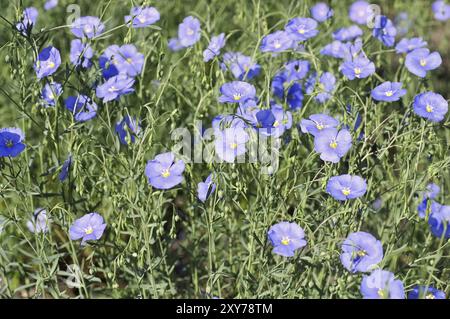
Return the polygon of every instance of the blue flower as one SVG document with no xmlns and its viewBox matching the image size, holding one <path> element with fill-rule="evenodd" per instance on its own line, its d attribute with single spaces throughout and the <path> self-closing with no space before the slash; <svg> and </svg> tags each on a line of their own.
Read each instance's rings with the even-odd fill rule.
<svg viewBox="0 0 450 319">
<path fill-rule="evenodd" d="M 72 157 L 70 154 L 67 159 L 64 162 L 62 166 L 61 171 L 59 175 L 59 180 L 62 182 L 66 180 L 70 173 L 70 168 L 72 164 Z"/>
<path fill-rule="evenodd" d="M 137 117 L 131 117 L 127 115 L 121 121 L 116 124 L 115 129 L 115 130 L 119 137 L 120 142 L 125 145 L 127 145 L 130 143 L 134 143 L 136 138 L 139 134 L 141 130 L 141 128 L 139 125 L 139 121 L 135 118 Z"/>
<path fill-rule="evenodd" d="M 433 199 L 440 193 L 440 187 L 434 183 L 429 183 L 426 188 L 426 191 L 424 195 L 425 196 L 428 198 Z"/>
<path fill-rule="evenodd" d="M 335 40 L 342 41 L 351 41 L 363 35 L 363 31 L 356 25 L 352 25 L 352 26 L 345 28 L 341 28 L 335 31 L 332 35 Z"/>
<path fill-rule="evenodd" d="M 34 7 L 29 7 L 25 9 L 24 8 L 22 15 L 21 21 L 16 24 L 16 29 L 21 32 L 21 34 L 25 35 L 29 32 L 31 32 L 31 30 L 36 23 L 37 22 L 38 14 L 38 10 Z"/>
<path fill-rule="evenodd" d="M 255 77 L 258 76 L 261 70 L 261 66 L 258 64 L 250 57 L 238 52 L 226 52 L 223 58 L 225 69 L 228 67 L 232 73 L 235 78 L 241 81 L 245 80 L 250 80 Z"/>
<path fill-rule="evenodd" d="M 361 125 L 362 121 L 362 118 L 360 112 L 357 112 L 356 118 L 354 126 L 354 132 L 358 132 L 357 131 Z M 358 136 L 358 140 L 360 140 L 364 137 L 364 133 L 362 130 L 361 133 L 359 137 Z"/>
<path fill-rule="evenodd" d="M 400 82 L 385 82 L 380 85 L 374 88 L 371 93 L 372 98 L 377 101 L 381 101 L 390 102 L 397 101 L 403 96 L 407 93 L 406 89 L 402 89 L 402 85 L 404 85 Z"/>
<path fill-rule="evenodd" d="M 286 130 L 291 128 L 292 124 L 292 115 L 289 111 L 285 111 L 281 106 L 275 104 L 269 109 L 261 110 L 256 113 L 256 118 L 257 122 L 255 126 L 259 133 L 266 136 L 271 136 L 278 137 L 282 135 Z"/>
<path fill-rule="evenodd" d="M 308 133 L 316 137 L 322 130 L 329 128 L 335 128 L 339 125 L 339 121 L 332 117 L 328 115 L 324 114 L 313 114 L 307 119 L 302 119 L 300 123 L 300 128 L 303 133 Z"/>
<path fill-rule="evenodd" d="M 284 100 L 285 94 L 285 83 L 287 83 L 287 73 L 284 71 L 280 71 L 273 77 L 271 85 L 272 93 L 277 97 L 282 100 Z"/>
<path fill-rule="evenodd" d="M 106 225 L 102 216 L 95 212 L 84 215 L 83 217 L 82 217 L 74 221 L 69 230 L 69 235 L 71 240 L 75 240 L 82 239 L 81 245 L 84 246 L 86 243 L 86 241 L 95 240 L 99 240 L 102 236 L 106 227 Z"/>
<path fill-rule="evenodd" d="M 314 19 L 308 18 L 297 17 L 292 19 L 286 24 L 285 29 L 288 34 L 292 40 L 297 41 L 304 41 L 308 39 L 316 36 L 319 32 L 317 29 L 318 23 Z"/>
<path fill-rule="evenodd" d="M 396 48 L 396 53 L 400 54 L 403 53 L 409 53 L 416 49 L 420 48 L 425 47 L 427 46 L 427 42 L 422 40 L 424 39 L 418 37 L 414 37 L 416 38 L 404 38 L 399 42 L 397 44 L 395 48 Z"/>
<path fill-rule="evenodd" d="M 334 12 L 327 4 L 323 2 L 319 2 L 312 7 L 310 11 L 312 18 L 319 22 L 323 22 L 329 19 L 333 16 Z"/>
<path fill-rule="evenodd" d="M 96 93 L 97 97 L 102 98 L 104 103 L 110 101 L 119 99 L 123 95 L 125 95 L 134 92 L 133 86 L 135 81 L 134 79 L 123 74 L 121 74 L 110 78 L 104 83 L 96 88 Z"/>
<path fill-rule="evenodd" d="M 438 68 L 442 64 L 442 59 L 439 53 L 437 52 L 430 53 L 430 50 L 426 48 L 420 48 L 414 50 L 406 55 L 405 64 L 406 68 L 412 73 L 422 78 L 425 77 L 428 71 Z"/>
<path fill-rule="evenodd" d="M 379 211 L 383 206 L 383 199 L 380 197 L 378 197 L 378 198 L 374 200 L 372 204 L 372 208 L 376 211 Z"/>
<path fill-rule="evenodd" d="M 403 284 L 400 280 L 396 279 L 393 273 L 380 269 L 376 269 L 368 276 L 364 276 L 361 285 L 360 289 L 364 299 L 404 299 L 405 297 Z"/>
<path fill-rule="evenodd" d="M 205 202 L 210 195 L 213 194 L 216 188 L 216 184 L 212 181 L 213 174 L 211 174 L 206 178 L 207 179 L 203 182 L 198 183 L 198 189 L 197 191 L 199 200 L 203 202 Z"/>
<path fill-rule="evenodd" d="M 211 60 L 216 56 L 220 54 L 220 50 L 224 47 L 226 42 L 225 35 L 226 34 L 222 33 L 217 36 L 212 37 L 207 49 L 203 51 L 204 62 L 207 62 Z"/>
<path fill-rule="evenodd" d="M 429 200 L 428 198 L 424 198 L 419 204 L 417 207 L 419 218 L 425 218 L 426 216 L 427 209 Z"/>
<path fill-rule="evenodd" d="M 142 71 L 144 63 L 144 58 L 145 60 L 144 54 L 140 53 L 134 45 L 128 44 L 129 45 L 124 45 L 119 48 L 118 54 L 113 57 L 117 62 L 117 67 L 120 74 L 125 74 L 130 77 L 134 77 L 140 74 Z"/>
<path fill-rule="evenodd" d="M 14 157 L 18 156 L 22 152 L 23 152 L 26 147 L 23 141 L 25 138 L 25 136 L 21 129 L 17 128 L 2 128 L 0 131 L 0 157 Z"/>
<path fill-rule="evenodd" d="M 214 145 L 215 143 L 215 150 L 217 155 L 220 159 L 229 163 L 233 163 L 235 161 L 236 157 L 240 157 L 246 153 L 246 144 L 249 139 L 249 136 L 245 130 L 241 127 L 231 127 L 225 129 L 221 131 L 216 131 Z"/>
<path fill-rule="evenodd" d="M 247 100 L 246 102 L 242 103 L 240 103 L 236 113 L 239 116 L 245 121 L 244 124 L 247 123 L 252 126 L 256 126 L 257 124 L 257 120 L 256 115 L 260 110 L 255 100 Z M 244 126 L 241 127 L 245 127 L 245 124 Z"/>
<path fill-rule="evenodd" d="M 304 60 L 298 60 L 294 61 L 291 61 L 285 64 L 284 69 L 286 70 L 287 80 L 288 82 L 300 80 L 304 78 L 305 78 L 310 69 L 310 64 L 308 61 Z"/>
<path fill-rule="evenodd" d="M 304 82 L 304 88 L 305 94 L 311 95 L 314 92 L 316 84 L 318 79 L 317 76 L 317 72 L 313 71 L 306 79 Z"/>
<path fill-rule="evenodd" d="M 256 114 L 256 121 L 257 119 L 255 126 L 257 129 L 268 129 L 272 128 L 275 121 L 275 117 L 270 109 L 264 109 L 263 110 L 259 110 Z"/>
<path fill-rule="evenodd" d="M 395 17 L 394 22 L 395 26 L 397 30 L 398 36 L 402 36 L 408 33 L 409 30 L 413 24 L 413 22 L 409 17 L 407 12 L 401 12 Z"/>
<path fill-rule="evenodd" d="M 342 43 L 341 41 L 335 40 L 334 41 L 326 45 L 321 49 L 320 54 L 337 58 L 343 59 L 346 55 L 346 44 Z"/>
<path fill-rule="evenodd" d="M 349 16 L 350 20 L 358 24 L 367 24 L 372 14 L 372 11 L 368 2 L 364 1 L 356 1 L 350 6 L 349 11 Z"/>
<path fill-rule="evenodd" d="M 261 42 L 260 49 L 263 52 L 280 52 L 285 51 L 293 47 L 293 42 L 289 34 L 285 31 L 277 31 L 267 35 L 263 38 Z"/>
<path fill-rule="evenodd" d="M 130 15 L 125 16 L 125 23 L 129 25 L 134 28 L 143 28 L 153 24 L 160 20 L 160 14 L 155 7 L 143 6 L 138 7 L 133 7 L 130 12 Z"/>
<path fill-rule="evenodd" d="M 324 103 L 327 101 L 332 97 L 332 93 L 335 87 L 336 79 L 332 73 L 328 72 L 324 72 L 319 79 L 319 85 L 320 91 L 315 98 L 317 102 Z"/>
<path fill-rule="evenodd" d="M 426 190 L 422 195 L 423 197 L 422 201 L 420 203 L 417 208 L 418 212 L 419 218 L 425 218 L 427 214 L 428 202 L 429 204 L 430 200 L 436 198 L 440 191 L 440 187 L 433 183 L 431 183 L 427 185 Z"/>
<path fill-rule="evenodd" d="M 44 8 L 47 12 L 48 11 L 54 8 L 58 5 L 58 0 L 49 0 L 44 4 Z"/>
<path fill-rule="evenodd" d="M 242 119 L 235 115 L 217 115 L 212 121 L 212 127 L 214 131 L 218 134 L 221 134 L 222 130 L 226 128 L 246 128 L 247 126 L 243 119 Z M 238 107 L 241 108 L 241 106 Z"/>
<path fill-rule="evenodd" d="M 84 122 L 90 120 L 96 116 L 97 112 L 97 104 L 88 97 L 84 95 L 80 95 L 76 96 L 72 96 L 68 97 L 65 101 L 65 105 L 68 110 L 73 114 L 75 121 L 80 122 Z"/>
<path fill-rule="evenodd" d="M 290 108 L 294 110 L 296 110 L 300 109 L 303 105 L 304 96 L 303 93 L 301 84 L 297 82 L 296 82 L 288 89 L 287 96 L 287 102 Z"/>
<path fill-rule="evenodd" d="M 107 47 L 103 53 L 99 58 L 99 64 L 102 70 L 102 74 L 105 79 L 108 79 L 119 74 L 119 61 L 115 57 L 119 55 L 120 55 L 120 47 L 117 45 L 112 45 Z"/>
<path fill-rule="evenodd" d="M 413 104 L 413 109 L 416 114 L 433 122 L 438 122 L 442 121 L 447 113 L 448 109 L 448 102 L 439 94 L 432 92 L 426 92 L 420 94 L 415 97 Z"/>
<path fill-rule="evenodd" d="M 391 20 L 386 17 L 386 16 L 379 15 L 375 17 L 375 25 L 373 31 L 373 36 L 383 43 L 385 45 L 389 47 L 393 46 L 395 42 L 395 37 L 397 33 L 396 29 L 394 25 Z"/>
<path fill-rule="evenodd" d="M 375 72 L 375 64 L 366 58 L 362 57 L 358 57 L 351 61 L 345 61 L 340 67 L 341 72 L 350 80 L 352 80 L 356 78 L 359 79 L 365 78 L 369 76 Z"/>
<path fill-rule="evenodd" d="M 142 53 L 138 52 L 137 48 L 131 44 L 120 46 L 112 45 L 108 47 L 99 59 L 99 64 L 103 71 L 103 76 L 107 79 L 117 75 L 126 75 L 130 77 L 134 77 L 138 75 L 142 72 L 145 57 Z"/>
<path fill-rule="evenodd" d="M 41 97 L 44 101 L 44 105 L 45 107 L 54 106 L 56 103 L 57 98 L 63 93 L 63 89 L 61 84 L 56 82 L 52 82 L 51 83 L 47 83 L 44 87 L 41 94 Z"/>
<path fill-rule="evenodd" d="M 200 22 L 198 19 L 191 16 L 187 16 L 189 17 L 184 18 L 183 22 L 179 25 L 178 32 L 178 39 L 182 47 L 189 47 L 193 45 L 200 40 L 201 35 L 201 31 Z"/>
<path fill-rule="evenodd" d="M 286 257 L 290 257 L 294 256 L 295 251 L 305 246 L 306 246 L 305 234 L 303 229 L 295 223 L 284 222 L 280 222 L 270 227 L 268 234 L 268 238 L 273 246 L 273 253 Z"/>
<path fill-rule="evenodd" d="M 369 233 L 360 231 L 356 232 L 350 233 L 341 246 L 342 252 L 340 256 L 340 259 L 344 267 L 352 273 L 361 272 L 368 272 L 373 270 L 377 264 L 381 262 L 383 258 L 383 250 L 382 243 Z"/>
<path fill-rule="evenodd" d="M 71 63 L 76 66 L 80 66 L 84 68 L 89 68 L 92 64 L 91 60 L 94 56 L 94 52 L 92 48 L 91 48 L 89 44 L 85 44 L 79 39 L 71 40 L 70 59 Z"/>
<path fill-rule="evenodd" d="M 442 291 L 430 286 L 429 287 L 416 285 L 413 289 L 408 295 L 408 299 L 446 299 L 446 295 L 444 291 Z"/>
<path fill-rule="evenodd" d="M 450 19 L 450 5 L 448 4 L 443 0 L 438 0 L 432 3 L 432 10 L 434 14 L 435 19 L 441 21 L 445 21 L 449 19 Z"/>
<path fill-rule="evenodd" d="M 330 178 L 328 182 L 326 187 L 326 191 L 335 199 L 340 201 L 344 201 L 350 199 L 354 199 L 362 196 L 366 193 L 367 185 L 365 180 L 359 176 L 355 175 L 347 175 L 334 176 Z"/>
<path fill-rule="evenodd" d="M 357 58 L 368 58 L 363 50 L 363 43 L 361 38 L 357 38 L 353 43 L 349 42 L 346 42 L 343 46 L 342 52 L 343 56 L 344 61 L 349 61 L 353 60 Z"/>
<path fill-rule="evenodd" d="M 169 38 L 168 45 L 169 49 L 174 52 L 181 50 L 185 48 L 181 43 L 177 37 L 175 37 L 170 39 Z"/>
<path fill-rule="evenodd" d="M 43 233 L 47 233 L 49 230 L 51 221 L 50 218 L 48 218 L 46 210 L 42 208 L 39 208 L 34 211 L 32 219 L 28 220 L 26 225 L 28 229 L 32 232 L 36 234 Z"/>
<path fill-rule="evenodd" d="M 90 39 L 98 36 L 102 34 L 104 30 L 105 26 L 98 17 L 92 16 L 85 16 L 76 19 L 73 23 L 71 27 L 71 31 L 76 37 L 81 38 L 86 38 Z"/>
<path fill-rule="evenodd" d="M 350 133 L 347 129 L 343 129 L 339 131 L 335 128 L 328 128 L 321 131 L 315 136 L 314 143 L 314 147 L 316 152 L 320 153 L 320 158 L 324 161 L 328 161 L 334 163 L 338 163 L 341 157 L 345 155 L 352 146 L 352 138 Z"/>
<path fill-rule="evenodd" d="M 183 173 L 185 169 L 185 165 L 183 161 L 179 160 L 175 161 L 175 156 L 172 152 L 168 152 L 157 155 L 153 160 L 147 162 L 145 171 L 145 175 L 147 176 L 149 184 L 155 188 L 164 190 L 172 188 L 179 184 L 183 181 Z"/>
<path fill-rule="evenodd" d="M 220 89 L 222 95 L 218 98 L 220 103 L 237 103 L 244 102 L 249 99 L 254 99 L 256 95 L 256 90 L 254 86 L 248 83 L 240 81 L 232 81 L 234 82 L 229 82 L 222 85 Z"/>
<path fill-rule="evenodd" d="M 346 57 L 347 51 L 346 44 L 336 40 L 324 46 L 319 52 L 321 55 L 330 56 L 334 58 L 343 59 Z"/>
<path fill-rule="evenodd" d="M 445 206 L 433 201 L 431 205 L 431 213 L 428 221 L 430 229 L 433 235 L 439 238 L 443 237 L 446 239 L 450 239 L 450 206 Z"/>
<path fill-rule="evenodd" d="M 34 68 L 36 72 L 37 77 L 39 80 L 52 74 L 55 73 L 61 64 L 61 59 L 59 50 L 51 46 L 44 49 L 39 53 L 38 58 L 34 65 Z"/>
</svg>

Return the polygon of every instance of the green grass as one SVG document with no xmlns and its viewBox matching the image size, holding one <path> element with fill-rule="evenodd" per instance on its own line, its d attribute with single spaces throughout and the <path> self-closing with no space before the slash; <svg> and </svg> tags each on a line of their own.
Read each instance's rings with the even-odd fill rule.
<svg viewBox="0 0 450 319">
<path fill-rule="evenodd" d="M 61 51 L 63 64 L 54 78 L 65 84 L 64 97 L 80 91 L 95 95 L 90 86 L 101 75 L 97 65 L 84 74 L 74 70 L 68 60 L 70 41 L 74 38 L 66 26 L 66 8 L 72 1 L 61 0 L 58 9 L 40 14 L 33 36 L 28 40 L 18 34 L 8 22 L 16 21 L 23 9 L 36 1 L 0 1 L 0 127 L 20 126 L 26 134 L 27 149 L 20 157 L 0 159 L 0 215 L 8 220 L 0 239 L 0 297 L 39 297 L 52 298 L 85 297 L 202 298 L 205 294 L 233 298 L 360 298 L 361 274 L 351 275 L 339 262 L 340 245 L 350 231 L 366 230 L 382 241 L 385 255 L 380 267 L 394 272 L 408 291 L 416 284 L 431 284 L 450 295 L 450 243 L 431 236 L 427 223 L 417 217 L 418 195 L 431 180 L 442 187 L 438 202 L 450 204 L 450 129 L 450 117 L 436 126 L 412 113 L 412 100 L 420 91 L 433 90 L 450 99 L 449 23 L 437 22 L 432 16 L 429 1 L 378 1 L 383 13 L 392 18 L 402 10 L 415 20 L 407 36 L 422 36 L 432 50 L 438 50 L 443 57 L 443 65 L 422 81 L 408 72 L 393 50 L 384 47 L 370 36 L 370 30 L 365 27 L 365 49 L 377 68 L 377 75 L 358 81 L 346 81 L 338 70 L 339 61 L 318 55 L 321 48 L 331 41 L 331 32 L 340 26 L 348 26 L 347 9 L 351 1 L 330 1 L 336 17 L 320 27 L 320 35 L 308 42 L 304 53 L 283 53 L 275 58 L 257 49 L 263 36 L 284 26 L 294 16 L 307 16 L 311 1 L 186 0 L 150 1 L 161 12 L 161 20 L 152 28 L 135 30 L 125 27 L 123 18 L 136 1 L 80 0 L 81 14 L 101 16 L 107 27 L 105 35 L 90 43 L 98 54 L 111 44 L 134 43 L 146 57 L 145 71 L 138 79 L 135 93 L 108 104 L 99 103 L 98 117 L 84 124 L 74 123 L 61 98 L 56 107 L 45 109 L 39 105 L 42 82 L 37 82 L 32 66 L 36 53 L 51 43 Z M 314 151 L 312 136 L 300 135 L 294 126 L 290 131 L 291 141 L 280 149 L 280 169 L 272 176 L 262 174 L 258 164 L 191 164 L 186 166 L 185 181 L 174 189 L 162 192 L 151 188 L 144 174 L 146 162 L 173 145 L 170 134 L 175 128 L 186 127 L 193 132 L 196 119 L 207 128 L 215 115 L 234 112 L 231 106 L 217 103 L 220 85 L 233 79 L 229 72 L 221 71 L 218 60 L 204 64 L 202 54 L 211 36 L 224 31 L 229 37 L 224 51 L 240 51 L 255 58 L 264 70 L 253 82 L 261 101 L 271 100 L 270 81 L 278 69 L 289 59 L 308 59 L 318 71 L 331 71 L 339 80 L 333 99 L 322 105 L 317 104 L 311 96 L 305 96 L 304 107 L 294 114 L 294 124 L 311 114 L 328 111 L 353 128 L 357 112 L 361 113 L 365 139 L 356 141 L 360 131 L 355 132 L 353 148 L 340 163 L 332 165 L 322 162 Z M 294 258 L 286 259 L 272 254 L 266 231 L 271 225 L 282 220 L 294 221 L 305 229 L 308 243 Z M 72 220 L 97 210 L 109 224 L 101 240 L 84 248 L 67 237 Z M 348 173 L 367 178 L 368 191 L 362 199 L 340 203 L 324 192 L 329 176 Z M 176 35 L 178 23 L 187 15 L 194 15 L 202 21 L 202 40 L 190 49 L 175 53 L 168 51 L 167 39 Z M 143 134 L 131 148 L 121 146 L 114 131 L 114 124 L 126 113 L 142 118 Z M 402 81 L 409 92 L 400 102 L 374 104 L 369 91 L 382 80 Z M 46 208 L 53 221 L 50 234 L 33 235 L 24 225 L 38 206 Z M 214 170 L 218 175 L 218 189 L 203 206 L 196 198 L 196 185 Z M 67 265 L 78 264 L 84 275 L 80 290 L 68 288 L 65 284 Z M 75 157 L 70 180 L 62 185 L 57 178 L 62 164 L 70 152 Z M 371 206 L 378 197 L 382 199 L 382 208 L 376 212 Z M 352 114 L 345 112 L 347 103 L 352 105 Z"/>
</svg>

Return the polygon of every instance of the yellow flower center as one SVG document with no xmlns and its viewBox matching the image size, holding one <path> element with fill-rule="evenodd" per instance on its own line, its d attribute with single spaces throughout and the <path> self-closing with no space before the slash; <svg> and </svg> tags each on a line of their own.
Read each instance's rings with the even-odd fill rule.
<svg viewBox="0 0 450 319">
<path fill-rule="evenodd" d="M 113 92 L 117 90 L 114 86 L 111 86 L 108 90 L 109 92 Z"/>
<path fill-rule="evenodd" d="M 54 68 L 55 67 L 55 63 L 51 61 L 49 61 L 47 65 L 48 65 L 49 68 Z"/>
<path fill-rule="evenodd" d="M 331 148 L 336 149 L 337 147 L 338 146 L 336 141 L 332 141 L 329 145 Z"/>
<path fill-rule="evenodd" d="M 387 97 L 391 97 L 393 95 L 393 91 L 390 90 L 385 93 L 385 94 Z"/>
<path fill-rule="evenodd" d="M 279 49 L 281 47 L 281 43 L 277 41 L 274 43 L 274 47 L 277 49 Z"/>
<path fill-rule="evenodd" d="M 170 176 L 170 172 L 169 169 L 166 169 L 161 172 L 162 177 L 167 178 Z"/>
<path fill-rule="evenodd" d="M 127 63 L 131 64 L 133 61 L 131 58 L 128 58 L 126 59 Z"/>
<path fill-rule="evenodd" d="M 14 145 L 14 143 L 10 140 L 9 140 L 6 142 L 6 146 L 9 148 L 13 147 Z"/>
<path fill-rule="evenodd" d="M 423 67 L 426 66 L 427 62 L 425 59 L 421 59 L 420 61 L 420 65 Z"/>
<path fill-rule="evenodd" d="M 140 23 L 145 23 L 146 22 L 146 18 L 143 16 L 139 16 L 138 19 Z"/>
<path fill-rule="evenodd" d="M 279 122 L 277 121 L 276 120 L 273 124 L 273 127 L 278 127 L 279 126 Z"/>
<path fill-rule="evenodd" d="M 316 127 L 318 130 L 322 130 L 324 127 L 321 123 L 317 123 L 316 126 Z"/>
<path fill-rule="evenodd" d="M 285 245 L 285 246 L 289 245 L 290 241 L 291 240 L 287 237 L 283 237 L 281 241 L 281 244 Z"/>
<path fill-rule="evenodd" d="M 343 195 L 348 196 L 351 192 L 351 190 L 347 187 L 343 188 L 342 191 Z"/>
<path fill-rule="evenodd" d="M 354 67 L 354 72 L 356 76 L 359 76 L 361 73 L 361 69 L 357 67 L 355 69 Z"/>
<path fill-rule="evenodd" d="M 367 251 L 361 250 L 356 252 L 357 256 L 362 257 L 366 256 L 367 253 L 365 252 Z"/>
<path fill-rule="evenodd" d="M 298 32 L 300 34 L 304 34 L 305 32 L 305 30 L 303 29 L 299 29 Z"/>
<path fill-rule="evenodd" d="M 430 293 L 426 295 L 425 298 L 426 299 L 435 299 L 435 296 L 431 293 Z"/>
<path fill-rule="evenodd" d="M 194 31 L 190 28 L 188 28 L 186 33 L 189 35 L 193 35 L 194 33 Z"/>
<path fill-rule="evenodd" d="M 230 146 L 231 149 L 236 149 L 238 146 L 238 144 L 236 143 L 231 143 Z"/>
<path fill-rule="evenodd" d="M 386 293 L 383 289 L 379 289 L 377 292 L 377 293 L 379 297 L 384 299 L 385 297 L 386 299 Z"/>
<path fill-rule="evenodd" d="M 433 107 L 427 104 L 426 107 L 426 111 L 429 113 L 433 112 Z"/>
<path fill-rule="evenodd" d="M 93 229 L 90 225 L 89 227 L 85 229 L 85 234 L 88 235 L 92 234 L 94 230 Z"/>
<path fill-rule="evenodd" d="M 241 98 L 242 97 L 241 94 L 235 94 L 234 93 L 233 98 L 235 101 L 239 101 Z"/>
</svg>

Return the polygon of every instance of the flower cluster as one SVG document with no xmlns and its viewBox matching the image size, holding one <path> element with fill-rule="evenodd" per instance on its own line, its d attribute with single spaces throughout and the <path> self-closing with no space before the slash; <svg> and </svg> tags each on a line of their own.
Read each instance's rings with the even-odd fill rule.
<svg viewBox="0 0 450 319">
<path fill-rule="evenodd" d="M 305 14 L 284 20 L 276 29 L 260 27 L 261 36 L 256 47 L 233 48 L 233 33 L 222 32 L 198 16 L 185 16 L 170 39 L 162 37 L 172 56 L 197 54 L 197 62 L 216 75 L 210 83 L 202 83 L 212 90 L 203 99 L 210 99 L 211 109 L 221 111 L 207 113 L 214 137 L 212 149 L 220 164 L 209 168 L 208 174 L 197 174 L 198 169 L 174 150 L 160 150 L 162 143 L 152 140 L 146 146 L 150 130 L 156 124 L 139 114 L 129 114 L 124 105 L 132 104 L 133 96 L 140 98 L 149 80 L 147 66 L 153 62 L 141 41 L 131 42 L 131 35 L 144 29 L 159 30 L 154 24 L 163 18 L 157 8 L 145 5 L 133 7 L 121 20 L 127 35 L 123 43 L 108 42 L 110 32 L 114 31 L 103 17 L 81 16 L 70 25 L 70 47 L 59 49 L 48 40 L 34 53 L 33 68 L 38 89 L 38 110 L 45 115 L 45 129 L 55 143 L 68 138 L 77 129 L 87 129 L 89 135 L 96 135 L 93 123 L 108 129 L 108 148 L 114 149 L 114 160 L 132 159 L 129 172 L 139 171 L 130 188 L 144 181 L 144 191 L 162 197 L 184 191 L 196 199 L 193 205 L 206 211 L 208 232 L 212 226 L 215 204 L 223 198 L 224 176 L 220 170 L 245 160 L 254 144 L 261 141 L 282 141 L 273 148 L 284 162 L 303 159 L 290 158 L 282 152 L 290 147 L 300 154 L 307 153 L 317 173 L 313 180 L 292 187 L 299 190 L 319 184 L 316 190 L 331 207 L 341 207 L 345 214 L 355 213 L 358 222 L 329 240 L 339 245 L 340 253 L 332 257 L 341 262 L 344 274 L 360 279 L 360 294 L 367 299 L 403 299 L 407 296 L 400 274 L 386 270 L 395 266 L 388 259 L 394 248 L 387 245 L 383 230 L 366 226 L 371 200 L 382 200 L 371 175 L 369 155 L 396 157 L 388 152 L 397 145 L 380 148 L 376 141 L 379 128 L 368 124 L 372 119 L 375 124 L 389 119 L 372 118 L 372 109 L 388 109 L 403 116 L 395 136 L 402 136 L 401 128 L 421 124 L 423 130 L 443 126 L 448 112 L 448 101 L 427 80 L 443 63 L 441 55 L 421 37 L 406 37 L 409 26 L 400 29 L 401 21 L 409 21 L 408 15 L 390 19 L 384 15 L 374 16 L 369 2 L 358 0 L 348 8 L 348 24 L 335 28 L 332 22 L 338 15 L 326 2 L 315 3 Z M 261 256 L 266 255 L 267 243 L 272 246 L 272 253 L 298 262 L 317 252 L 307 246 L 316 241 L 316 230 L 300 209 L 286 200 L 294 208 L 288 217 L 273 213 L 250 230 L 261 248 Z M 59 237 L 80 240 L 83 247 L 89 242 L 95 248 L 101 238 L 118 236 L 120 230 L 104 235 L 120 223 L 94 211 L 94 205 L 88 205 L 80 219 L 70 210 L 64 218 L 64 223 L 55 223 L 58 218 L 50 208 L 38 208 L 27 217 L 26 227 L 39 239 L 57 232 Z M 450 206 L 445 205 L 440 187 L 431 182 L 421 194 L 415 221 L 422 222 L 441 242 L 450 238 Z M 32 141 L 25 142 L 25 124 L 21 128 L 0 128 L 0 165 L 11 165 L 25 151 L 23 162 L 28 165 Z M 56 167 L 47 169 L 62 187 L 79 190 L 72 182 L 79 164 L 74 148 L 63 154 L 56 145 Z M 38 9 L 30 7 L 23 10 L 21 18 L 11 26 L 20 38 L 32 39 L 38 23 Z M 427 284 L 405 286 L 409 298 L 444 299 L 445 293 Z M 64 133 L 48 130 L 49 123 L 62 107 L 69 124 Z M 450 5 L 438 0 L 430 6 L 436 20 L 450 20 Z M 401 66 L 395 76 L 385 71 L 378 55 L 388 55 Z M 333 215 L 328 218 L 317 214 L 316 218 L 335 227 L 339 219 Z M 232 203 L 250 215 L 253 208 L 233 198 Z M 164 95 L 158 91 L 157 99 L 145 102 L 148 109 L 157 104 Z M 46 11 L 57 7 L 58 0 L 49 0 L 43 5 Z M 246 196 L 251 185 L 231 185 Z M 277 177 L 272 170 L 264 183 L 272 185 Z M 170 82 L 171 70 L 164 86 L 179 92 Z M 81 82 L 74 84 L 68 79 L 75 73 Z M 316 48 L 318 39 L 326 39 L 326 44 Z M 138 260 L 146 270 L 154 266 Z M 178 203 L 175 199 L 171 204 L 176 212 Z M 161 222 L 159 236 L 166 230 Z M 208 138 L 201 132 L 201 144 Z M 285 172 L 288 179 L 297 172 Z M 72 203 L 71 208 L 78 209 L 78 203 Z M 0 234 L 4 224 L 0 217 Z M 410 81 L 418 82 L 416 90 Z M 373 27 L 367 24 L 372 17 Z"/>
</svg>

